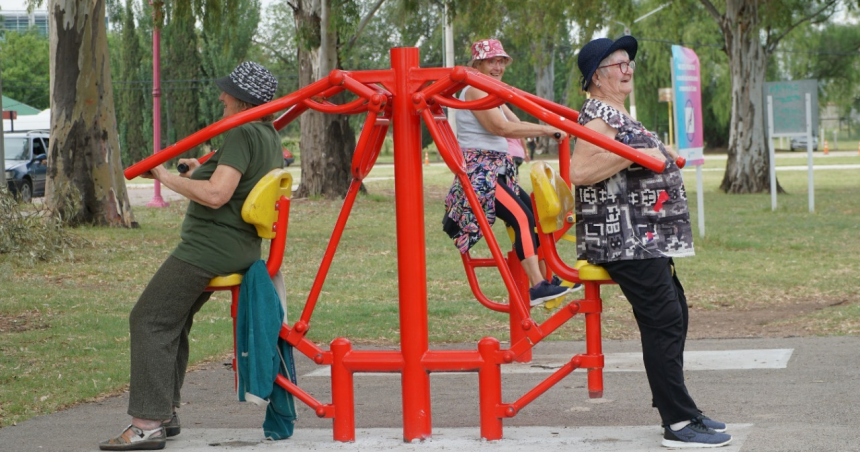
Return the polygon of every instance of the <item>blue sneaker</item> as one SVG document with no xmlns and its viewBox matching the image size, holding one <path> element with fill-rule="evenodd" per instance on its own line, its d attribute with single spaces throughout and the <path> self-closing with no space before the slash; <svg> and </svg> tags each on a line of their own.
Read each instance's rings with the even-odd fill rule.
<svg viewBox="0 0 860 452">
<path fill-rule="evenodd" d="M 696 418 L 699 420 L 707 427 L 719 433 L 724 433 L 727 429 L 726 424 L 715 420 L 711 419 L 703 414 L 701 414 Z"/>
<path fill-rule="evenodd" d="M 529 289 L 530 300 L 530 304 L 532 307 L 537 306 L 551 300 L 559 297 L 571 291 L 571 288 L 563 286 L 556 286 L 547 281 L 542 281 L 537 285 Z"/>
<path fill-rule="evenodd" d="M 721 433 L 726 432 L 727 428 L 726 424 L 712 419 L 700 413 L 696 418 L 700 421 L 707 427 L 712 429 L 717 432 Z M 666 425 L 661 425 L 661 434 L 663 434 L 664 430 L 668 428 Z"/>
<path fill-rule="evenodd" d="M 669 428 L 664 428 L 664 438 L 661 446 L 673 448 L 712 448 L 721 447 L 729 444 L 732 439 L 731 435 L 724 433 L 717 432 L 712 429 L 705 426 L 700 419 L 697 418 L 680 430 L 674 431 Z"/>
<path fill-rule="evenodd" d="M 562 285 L 564 281 L 556 275 L 553 275 L 552 280 L 551 278 L 550 284 L 551 284 L 555 286 L 562 286 Z M 579 283 L 575 283 L 571 288 L 570 292 L 574 292 L 582 289 L 583 285 Z"/>
</svg>

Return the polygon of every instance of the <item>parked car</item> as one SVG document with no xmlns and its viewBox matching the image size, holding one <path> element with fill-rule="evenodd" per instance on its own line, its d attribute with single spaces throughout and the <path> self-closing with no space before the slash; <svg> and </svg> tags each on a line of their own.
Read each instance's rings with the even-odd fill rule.
<svg viewBox="0 0 860 452">
<path fill-rule="evenodd" d="M 808 137 L 804 136 L 797 137 L 791 138 L 790 143 L 790 150 L 793 151 L 797 150 L 806 151 L 807 149 L 807 138 Z M 813 135 L 813 139 L 812 144 L 814 152 L 818 150 L 818 137 Z"/>
<path fill-rule="evenodd" d="M 10 192 L 20 200 L 24 202 L 31 202 L 33 197 L 44 197 L 47 168 L 47 154 L 49 135 L 45 132 L 11 132 L 4 134 L 5 175 Z"/>
<path fill-rule="evenodd" d="M 289 167 L 292 163 L 294 163 L 295 159 L 293 155 L 290 151 L 285 148 L 283 148 L 283 152 L 284 164 L 285 167 Z"/>
</svg>

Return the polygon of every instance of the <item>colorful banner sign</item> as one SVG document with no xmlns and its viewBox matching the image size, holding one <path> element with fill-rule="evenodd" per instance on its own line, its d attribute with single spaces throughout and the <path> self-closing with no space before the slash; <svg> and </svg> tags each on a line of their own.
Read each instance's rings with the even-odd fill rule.
<svg viewBox="0 0 860 452">
<path fill-rule="evenodd" d="M 677 152 L 687 159 L 687 165 L 700 165 L 704 164 L 703 147 L 703 127 L 701 97 L 700 67 L 698 58 L 693 49 L 672 45 L 672 80 L 675 103 L 674 109 Z"/>
</svg>

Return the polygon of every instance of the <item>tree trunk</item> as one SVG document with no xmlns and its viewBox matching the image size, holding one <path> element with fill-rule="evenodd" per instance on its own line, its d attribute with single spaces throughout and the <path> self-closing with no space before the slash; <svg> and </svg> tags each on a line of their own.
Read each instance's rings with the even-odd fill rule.
<svg viewBox="0 0 860 452">
<path fill-rule="evenodd" d="M 770 55 L 760 41 L 760 27 L 758 15 L 754 5 L 742 0 L 731 0 L 727 2 L 726 14 L 720 24 L 725 40 L 731 74 L 732 92 L 732 112 L 729 128 L 729 141 L 727 166 L 720 188 L 726 193 L 758 193 L 770 191 L 769 160 L 764 113 L 766 106 L 763 96 L 767 62 Z M 777 189 L 781 191 L 777 182 Z"/>
<path fill-rule="evenodd" d="M 90 224 L 129 227 L 136 226 L 124 182 L 119 148 L 107 45 L 104 0 L 81 2 L 73 0 L 51 0 L 48 8 L 50 24 L 51 134 L 48 157 L 48 174 L 46 200 L 48 206 L 63 216 L 71 225 Z"/>
<path fill-rule="evenodd" d="M 535 74 L 535 94 L 539 97 L 554 102 L 554 53 L 555 51 L 554 42 L 542 42 L 534 44 L 532 50 L 535 55 L 539 55 L 534 64 Z M 541 137 L 537 139 L 537 150 L 544 154 L 553 154 L 557 153 L 558 147 L 555 140 L 550 137 Z"/>
<path fill-rule="evenodd" d="M 356 143 L 355 134 L 350 126 L 346 115 L 325 114 L 309 110 L 300 117 L 300 144 L 302 177 L 300 185 L 296 193 L 296 197 L 321 196 L 329 198 L 343 197 L 347 192 L 351 178 L 351 161 Z M 299 86 L 306 86 L 326 76 L 340 65 L 337 51 L 338 35 L 332 24 L 329 0 L 301 0 L 296 3 L 295 15 L 297 34 L 303 38 L 298 47 L 299 75 Z M 334 102 L 339 103 L 337 97 Z"/>
</svg>

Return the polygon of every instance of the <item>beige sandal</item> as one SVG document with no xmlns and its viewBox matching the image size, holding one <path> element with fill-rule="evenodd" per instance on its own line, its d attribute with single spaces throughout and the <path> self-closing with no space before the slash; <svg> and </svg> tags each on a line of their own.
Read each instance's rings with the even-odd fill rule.
<svg viewBox="0 0 860 452">
<path fill-rule="evenodd" d="M 133 425 L 129 425 L 118 437 L 102 442 L 98 445 L 101 450 L 123 451 L 136 450 L 156 450 L 163 449 L 166 444 L 166 433 L 163 426 L 150 430 L 145 431 Z"/>
</svg>

